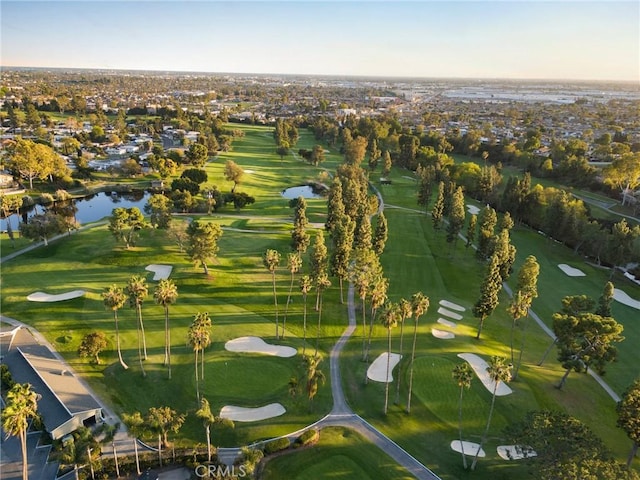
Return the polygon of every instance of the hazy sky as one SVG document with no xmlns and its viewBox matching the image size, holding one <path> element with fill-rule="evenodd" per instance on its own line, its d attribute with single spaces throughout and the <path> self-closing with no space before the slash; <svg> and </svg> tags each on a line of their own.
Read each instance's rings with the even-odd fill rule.
<svg viewBox="0 0 640 480">
<path fill-rule="evenodd" d="M 2 1 L 0 5 L 1 21 L 1 66 L 20 66 L 137 69 L 253 73 L 279 73 L 443 77 L 586 79 L 640 81 L 640 1 L 409 1 L 340 2 L 208 1 Z"/>
</svg>

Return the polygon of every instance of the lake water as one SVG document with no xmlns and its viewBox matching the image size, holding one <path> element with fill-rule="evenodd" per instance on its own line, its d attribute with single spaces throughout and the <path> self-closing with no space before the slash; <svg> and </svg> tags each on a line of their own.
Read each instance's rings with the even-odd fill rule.
<svg viewBox="0 0 640 480">
<path fill-rule="evenodd" d="M 321 195 L 314 193 L 313 187 L 306 185 L 302 186 L 292 187 L 286 189 L 281 192 L 282 196 L 287 199 L 295 199 L 299 197 L 308 198 L 321 198 Z"/>
<path fill-rule="evenodd" d="M 111 215 L 113 209 L 119 207 L 126 208 L 137 207 L 142 211 L 145 204 L 146 204 L 150 194 L 143 191 L 137 191 L 130 193 L 123 193 L 119 194 L 107 192 L 102 192 L 86 197 L 74 200 L 77 209 L 76 218 L 80 224 L 86 224 L 100 220 L 107 216 Z M 18 223 L 23 221 L 22 215 L 19 216 L 14 214 L 8 217 L 15 232 L 18 230 Z M 37 205 L 27 213 L 28 217 L 44 212 L 44 207 Z M 0 219 L 0 231 L 6 231 L 6 223 L 7 219 Z"/>
</svg>

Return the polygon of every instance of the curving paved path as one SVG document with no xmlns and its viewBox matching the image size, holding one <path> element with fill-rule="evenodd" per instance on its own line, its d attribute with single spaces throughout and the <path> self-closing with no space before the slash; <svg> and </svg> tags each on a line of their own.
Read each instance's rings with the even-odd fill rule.
<svg viewBox="0 0 640 480">
<path fill-rule="evenodd" d="M 356 321 L 354 297 L 354 286 L 350 284 L 348 292 L 348 326 L 334 346 L 329 354 L 330 364 L 330 376 L 333 400 L 333 407 L 330 413 L 315 423 L 297 431 L 283 436 L 293 440 L 306 430 L 313 428 L 321 429 L 326 427 L 337 426 L 353 429 L 379 448 L 418 479 L 423 480 L 441 480 L 438 476 L 412 456 L 396 443 L 354 412 L 349 406 L 344 395 L 341 381 L 339 360 L 341 351 L 356 328 Z M 218 458 L 221 462 L 231 466 L 240 454 L 240 448 L 233 448 L 218 448 L 217 452 Z M 258 446 L 265 442 L 257 442 L 249 447 Z"/>
</svg>

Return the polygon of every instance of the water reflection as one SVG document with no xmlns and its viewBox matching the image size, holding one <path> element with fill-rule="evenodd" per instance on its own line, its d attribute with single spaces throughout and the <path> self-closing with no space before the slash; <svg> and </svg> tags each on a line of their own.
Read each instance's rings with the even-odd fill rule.
<svg viewBox="0 0 640 480">
<path fill-rule="evenodd" d="M 142 211 L 150 195 L 147 191 L 138 190 L 126 193 L 102 192 L 81 198 L 54 202 L 44 207 L 40 205 L 33 205 L 21 211 L 20 217 L 14 214 L 5 219 L 0 219 L 0 231 L 7 231 L 7 221 L 10 221 L 14 231 L 18 230 L 18 218 L 22 222 L 27 221 L 30 216 L 41 214 L 48 210 L 68 216 L 75 215 L 76 220 L 81 224 L 91 223 L 100 220 L 105 217 L 111 215 L 113 209 L 119 207 L 126 208 L 137 207 Z"/>
</svg>

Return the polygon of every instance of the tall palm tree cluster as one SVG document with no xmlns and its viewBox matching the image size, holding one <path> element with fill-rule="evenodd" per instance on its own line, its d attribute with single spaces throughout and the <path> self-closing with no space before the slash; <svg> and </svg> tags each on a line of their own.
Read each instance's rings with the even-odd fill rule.
<svg viewBox="0 0 640 480">
<path fill-rule="evenodd" d="M 140 368 L 143 376 L 147 376 L 142 362 L 148 358 L 142 311 L 142 305 L 148 294 L 148 288 L 145 277 L 132 275 L 124 288 L 114 284 L 105 289 L 102 295 L 104 306 L 113 312 L 115 326 L 117 355 L 120 363 L 124 369 L 128 369 L 128 365 L 123 359 L 121 347 L 118 311 L 128 302 L 130 307 L 136 310 L 136 323 L 138 356 Z M 153 295 L 156 303 L 164 308 L 165 347 L 164 364 L 167 368 L 169 378 L 171 378 L 171 344 L 169 314 L 169 307 L 177 301 L 178 295 L 177 287 L 171 279 L 162 279 L 154 290 Z"/>
</svg>

